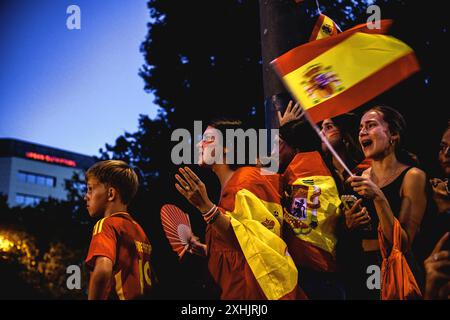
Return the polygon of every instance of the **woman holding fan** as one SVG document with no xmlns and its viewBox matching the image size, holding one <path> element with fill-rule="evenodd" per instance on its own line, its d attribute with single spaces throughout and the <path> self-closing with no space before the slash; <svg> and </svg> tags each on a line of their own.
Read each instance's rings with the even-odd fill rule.
<svg viewBox="0 0 450 320">
<path fill-rule="evenodd" d="M 307 298 L 297 287 L 298 274 L 294 263 L 287 251 L 286 243 L 281 239 L 282 210 L 277 184 L 273 176 L 261 174 L 261 169 L 247 165 L 237 165 L 228 155 L 237 153 L 227 149 L 223 143 L 227 128 L 234 130 L 241 128 L 242 122 L 235 120 L 219 120 L 210 123 L 204 133 L 202 141 L 197 145 L 199 153 L 199 165 L 209 167 L 218 177 L 221 187 L 221 198 L 217 205 L 211 202 L 208 196 L 206 187 L 193 171 L 186 167 L 180 168 L 175 187 L 188 201 L 200 211 L 207 225 L 206 233 L 208 268 L 214 280 L 221 289 L 221 299 L 273 300 Z"/>
</svg>

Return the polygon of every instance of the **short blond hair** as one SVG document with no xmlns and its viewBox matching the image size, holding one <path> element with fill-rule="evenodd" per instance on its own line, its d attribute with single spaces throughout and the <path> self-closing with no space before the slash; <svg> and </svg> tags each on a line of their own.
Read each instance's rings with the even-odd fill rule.
<svg viewBox="0 0 450 320">
<path fill-rule="evenodd" d="M 98 162 L 88 169 L 85 175 L 87 180 L 92 177 L 96 178 L 99 182 L 117 189 L 123 203 L 127 205 L 130 203 L 136 194 L 139 186 L 139 180 L 136 173 L 126 162 L 119 160 L 106 160 Z"/>
</svg>

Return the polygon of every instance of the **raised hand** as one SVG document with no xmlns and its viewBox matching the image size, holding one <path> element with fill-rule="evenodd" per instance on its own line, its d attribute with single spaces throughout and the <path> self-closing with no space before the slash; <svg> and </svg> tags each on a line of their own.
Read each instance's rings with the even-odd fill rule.
<svg viewBox="0 0 450 320">
<path fill-rule="evenodd" d="M 448 251 L 442 250 L 442 248 L 449 237 L 450 232 L 447 232 L 438 242 L 435 247 L 430 256 L 426 259 L 424 263 L 426 274 L 426 286 L 425 299 L 450 299 L 450 252 Z"/>
<path fill-rule="evenodd" d="M 298 104 L 293 105 L 293 101 L 291 99 L 288 104 L 287 108 L 283 116 L 279 110 L 277 112 L 280 127 L 287 123 L 295 120 L 300 119 L 303 114 L 302 110 Z"/>
<path fill-rule="evenodd" d="M 352 176 L 347 180 L 351 185 L 354 191 L 358 193 L 359 195 L 364 197 L 368 199 L 374 199 L 377 197 L 382 197 L 383 195 L 382 191 L 381 190 L 369 177 L 365 176 Z"/>
<path fill-rule="evenodd" d="M 438 213 L 442 213 L 447 211 L 450 210 L 450 195 L 448 192 L 448 181 L 439 179 L 437 178 L 432 178 L 434 179 L 430 179 L 430 181 L 433 193 L 432 192 L 432 197 L 436 204 L 438 211 Z"/>
<path fill-rule="evenodd" d="M 178 191 L 195 207 L 203 214 L 208 212 L 214 205 L 210 200 L 208 196 L 205 184 L 204 184 L 192 170 L 187 167 L 183 168 L 179 168 L 179 172 L 181 176 L 178 174 L 174 175 L 178 182 L 174 185 Z"/>
</svg>

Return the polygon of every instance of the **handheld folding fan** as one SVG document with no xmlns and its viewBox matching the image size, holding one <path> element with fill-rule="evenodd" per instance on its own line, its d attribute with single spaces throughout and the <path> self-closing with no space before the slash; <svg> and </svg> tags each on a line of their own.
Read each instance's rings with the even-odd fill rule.
<svg viewBox="0 0 450 320">
<path fill-rule="evenodd" d="M 163 229 L 170 244 L 172 248 L 177 254 L 180 260 L 181 260 L 189 246 L 189 242 L 193 235 L 192 232 L 190 223 L 189 216 L 175 205 L 167 204 L 162 207 L 160 212 Z"/>
</svg>

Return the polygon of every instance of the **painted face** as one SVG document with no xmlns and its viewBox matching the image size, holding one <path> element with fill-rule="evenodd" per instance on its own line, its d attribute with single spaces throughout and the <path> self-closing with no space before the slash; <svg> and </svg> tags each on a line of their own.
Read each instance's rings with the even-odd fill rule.
<svg viewBox="0 0 450 320">
<path fill-rule="evenodd" d="M 87 181 L 87 191 L 84 198 L 86 202 L 86 206 L 90 216 L 95 217 L 101 216 L 105 211 L 108 200 L 108 192 L 107 188 L 104 184 L 99 182 L 97 178 L 91 177 Z"/>
<path fill-rule="evenodd" d="M 442 170 L 443 170 L 446 177 L 450 177 L 450 129 L 447 129 L 442 138 L 440 143 L 439 160 Z"/>
<path fill-rule="evenodd" d="M 375 111 L 371 111 L 364 114 L 360 122 L 359 141 L 363 150 L 365 157 L 373 159 L 384 156 L 394 151 L 394 143 L 390 143 L 396 138 L 390 134 L 388 124 L 383 119 L 382 115 Z"/>
<path fill-rule="evenodd" d="M 198 165 L 202 166 L 206 166 L 211 165 L 216 163 L 216 150 L 220 147 L 221 135 L 220 131 L 212 127 L 208 126 L 205 131 L 203 135 L 202 140 L 197 144 L 198 156 Z"/>
<path fill-rule="evenodd" d="M 333 147 L 337 147 L 341 141 L 342 137 L 341 138 L 341 133 L 339 129 L 334 123 L 331 119 L 325 119 L 322 124 L 322 129 L 321 131 L 325 136 Z M 322 150 L 325 151 L 327 150 L 326 146 L 323 142 L 322 145 Z"/>
</svg>

